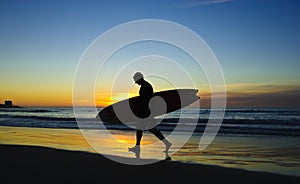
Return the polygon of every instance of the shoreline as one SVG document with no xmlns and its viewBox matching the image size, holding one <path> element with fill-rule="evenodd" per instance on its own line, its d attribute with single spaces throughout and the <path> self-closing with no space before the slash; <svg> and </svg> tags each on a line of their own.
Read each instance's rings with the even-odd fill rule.
<svg viewBox="0 0 300 184">
<path fill-rule="evenodd" d="M 135 183 L 145 180 L 169 181 L 177 183 L 187 182 L 187 180 L 196 181 L 204 181 L 215 182 L 219 181 L 242 182 L 259 182 L 266 181 L 274 183 L 300 183 L 300 177 L 289 176 L 262 172 L 248 171 L 242 169 L 228 168 L 217 166 L 189 163 L 189 164 L 176 161 L 160 161 L 154 164 L 135 166 L 122 164 L 109 160 L 105 156 L 98 154 L 80 151 L 75 151 L 63 150 L 38 146 L 10 145 L 1 145 L 0 146 L 1 153 L 0 162 L 5 171 L 2 174 L 4 181 L 9 181 L 10 183 L 27 182 L 40 182 L 44 183 L 44 181 L 51 183 L 76 183 L 96 181 L 100 182 L 103 180 L 111 182 L 120 182 L 131 181 Z"/>
</svg>

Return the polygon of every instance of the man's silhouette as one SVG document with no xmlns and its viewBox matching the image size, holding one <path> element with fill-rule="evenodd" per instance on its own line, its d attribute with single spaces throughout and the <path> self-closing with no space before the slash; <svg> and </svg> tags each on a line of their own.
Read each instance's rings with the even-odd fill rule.
<svg viewBox="0 0 300 184">
<path fill-rule="evenodd" d="M 142 73 L 138 72 L 133 76 L 134 82 L 141 86 L 139 92 L 140 98 L 141 96 L 142 104 L 143 104 L 140 112 L 140 118 L 148 118 L 148 117 L 151 113 L 149 107 L 149 102 L 150 100 L 153 96 L 153 88 L 149 82 L 145 81 Z M 145 122 L 141 121 L 142 122 L 137 122 L 136 137 L 136 144 L 133 148 L 129 148 L 129 151 L 138 152 L 140 151 L 140 145 L 141 139 L 143 135 L 143 129 L 146 127 L 143 127 Z M 166 151 L 167 153 L 172 144 L 166 139 L 165 138 L 161 132 L 154 127 L 153 127 L 149 129 L 148 130 L 164 143 L 166 147 Z M 149 123 L 152 124 L 154 121 L 153 117 L 150 117 L 148 121 L 145 123 Z"/>
</svg>

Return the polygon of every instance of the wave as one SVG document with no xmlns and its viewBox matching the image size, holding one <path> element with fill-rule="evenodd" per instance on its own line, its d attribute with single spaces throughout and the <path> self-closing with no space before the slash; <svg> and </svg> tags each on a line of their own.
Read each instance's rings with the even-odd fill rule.
<svg viewBox="0 0 300 184">
<path fill-rule="evenodd" d="M 41 120 L 58 121 L 76 121 L 76 119 L 75 118 L 61 117 L 53 117 L 41 116 L 37 116 L 21 115 L 1 115 L 0 113 L 0 118 L 6 118 L 23 119 L 28 119 Z"/>
<path fill-rule="evenodd" d="M 277 123 L 264 122 L 247 121 L 247 123 L 242 123 L 236 120 L 225 120 L 221 125 L 213 124 L 208 125 L 211 127 L 220 126 L 219 133 L 224 134 L 234 134 L 257 135 L 273 135 L 296 136 L 300 136 L 300 123 L 295 124 L 281 123 L 277 122 Z M 30 116 L 19 116 L 17 117 L 5 115 L 0 115 L 0 125 L 3 126 L 33 127 L 40 128 L 58 128 L 77 129 L 79 128 L 75 118 L 48 117 Z M 176 128 L 177 131 L 184 132 L 191 131 L 200 133 L 204 132 L 207 125 L 207 120 L 200 119 L 194 123 L 187 119 L 181 119 L 179 124 L 178 121 L 179 119 L 174 118 L 172 119 L 157 119 L 161 122 L 157 126 L 158 129 L 162 131 L 172 132 Z M 133 130 L 132 128 L 122 124 L 117 124 L 101 123 L 94 118 L 83 118 L 79 120 L 85 122 L 80 124 L 80 129 L 106 129 L 129 130 Z"/>
<path fill-rule="evenodd" d="M 288 119 L 284 120 L 272 119 L 223 119 L 221 124 L 239 124 L 248 125 L 246 124 L 253 125 L 261 125 L 265 124 L 270 125 L 300 125 L 300 121 L 297 119 Z M 76 118 L 72 117 L 59 117 L 51 116 L 53 117 L 48 116 L 44 116 L 26 115 L 14 115 L 0 114 L 0 118 L 5 118 L 26 119 L 42 120 L 57 121 L 76 121 Z M 187 123 L 192 122 L 200 124 L 205 124 L 207 123 L 209 119 L 206 119 L 198 118 L 198 120 L 193 119 L 189 118 L 156 118 L 154 119 L 162 123 L 173 123 L 175 124 L 179 122 L 183 123 Z M 95 118 L 82 118 L 80 119 L 86 120 L 95 121 Z"/>
<path fill-rule="evenodd" d="M 300 109 L 194 109 L 190 108 L 192 109 L 184 109 L 182 110 L 186 112 L 190 111 L 194 111 L 192 110 L 199 112 L 200 110 L 200 114 L 206 114 L 212 112 L 210 111 L 216 112 L 235 113 L 295 113 L 299 115 L 300 113 Z M 61 110 L 70 110 L 73 108 L 44 108 L 38 109 L 40 108 L 0 108 L 0 112 L 25 112 L 34 113 L 53 112 L 57 112 Z M 101 110 L 100 108 L 99 111 Z"/>
<path fill-rule="evenodd" d="M 272 119 L 260 120 L 262 119 L 257 120 L 243 119 L 223 119 L 222 122 L 222 124 L 241 124 L 245 125 L 248 124 L 252 125 L 256 124 L 260 125 L 264 124 L 271 125 L 300 125 L 300 121 L 296 119 L 289 119 L 284 121 L 282 120 Z M 191 121 L 191 119 L 185 118 L 166 118 L 162 119 L 156 119 L 162 122 L 176 123 L 180 121 L 181 122 L 187 122 L 187 123 Z M 203 119 L 199 118 L 199 119 L 195 121 L 199 124 L 203 123 L 207 123 L 209 119 Z M 192 120 L 193 122 L 196 120 Z"/>
<path fill-rule="evenodd" d="M 299 115 L 300 113 L 300 109 L 225 109 L 227 110 L 219 109 L 213 109 L 213 111 L 217 112 L 234 113 L 291 113 L 295 114 L 295 113 Z M 199 111 L 210 113 L 211 110 L 209 109 L 202 109 Z"/>
<path fill-rule="evenodd" d="M 30 109 L 20 108 L 16 109 L 12 108 L 0 108 L 0 112 L 17 112 L 32 113 L 45 113 L 58 112 L 57 110 L 53 110 L 37 109 Z"/>
</svg>

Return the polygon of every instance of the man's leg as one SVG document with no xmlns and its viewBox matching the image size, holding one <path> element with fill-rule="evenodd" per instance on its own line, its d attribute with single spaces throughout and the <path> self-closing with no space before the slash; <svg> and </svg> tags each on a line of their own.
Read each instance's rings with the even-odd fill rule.
<svg viewBox="0 0 300 184">
<path fill-rule="evenodd" d="M 137 129 L 136 132 L 136 145 L 140 145 L 141 139 L 143 135 L 143 130 L 141 130 Z"/>
<path fill-rule="evenodd" d="M 150 131 L 150 132 L 155 135 L 158 139 L 162 140 L 166 139 L 165 138 L 161 132 L 154 127 L 148 130 Z"/>
<path fill-rule="evenodd" d="M 136 158 L 140 158 L 140 144 L 143 133 L 143 130 L 138 130 L 137 128 L 136 133 L 136 145 L 134 147 L 128 148 L 128 151 L 134 152 L 136 156 Z"/>
<path fill-rule="evenodd" d="M 153 134 L 159 139 L 166 145 L 166 151 L 168 151 L 168 150 L 171 146 L 172 144 L 166 139 L 165 138 L 161 132 L 154 127 L 148 130 Z"/>
<path fill-rule="evenodd" d="M 143 130 L 142 128 L 143 124 L 142 122 L 138 122 L 136 126 L 136 145 L 134 147 L 130 148 L 128 148 L 128 150 L 133 152 L 138 153 L 140 152 L 140 145 L 143 134 Z"/>
</svg>

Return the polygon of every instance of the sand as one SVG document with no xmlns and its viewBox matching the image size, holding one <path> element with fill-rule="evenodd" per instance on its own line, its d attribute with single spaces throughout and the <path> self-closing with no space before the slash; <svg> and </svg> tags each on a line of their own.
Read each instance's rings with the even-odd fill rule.
<svg viewBox="0 0 300 184">
<path fill-rule="evenodd" d="M 121 164 L 108 159 L 100 154 L 77 151 L 60 150 L 58 149 L 35 146 L 13 145 L 0 145 L 1 153 L 0 161 L 2 170 L 1 174 L 1 178 L 4 183 L 93 183 L 115 183 L 119 182 L 140 183 L 160 183 L 164 182 L 181 183 L 185 183 L 189 181 L 199 183 L 212 182 L 249 183 L 265 182 L 272 183 L 300 183 L 300 177 L 295 177 L 268 173 L 247 171 L 240 169 L 225 168 L 216 166 L 197 164 L 189 164 L 172 161 L 161 161 L 153 164 L 137 166 Z"/>
<path fill-rule="evenodd" d="M 300 165 L 299 138 L 284 136 L 286 137 L 252 136 L 226 136 L 222 135 L 215 138 L 212 144 L 203 151 L 199 150 L 198 145 L 200 137 L 194 135 L 186 145 L 176 152 L 175 151 L 176 145 L 171 146 L 172 160 L 176 161 L 194 163 L 249 170 L 250 171 L 267 172 L 300 177 Z M 0 126 L 0 144 L 41 146 L 74 151 L 82 151 L 95 153 L 99 153 L 89 145 L 78 129 L 63 129 L 16 127 Z M 120 131 L 114 130 L 112 131 L 117 140 L 105 137 L 99 137 L 101 132 L 88 130 L 92 133 L 89 139 L 94 139 L 101 149 L 101 153 L 106 154 L 124 157 L 134 158 L 135 156 L 132 152 L 128 152 L 128 147 L 132 147 L 135 142 L 135 131 Z M 159 146 L 163 146 L 163 144 L 156 146 L 153 145 L 145 149 L 145 144 L 150 144 L 158 140 L 153 135 L 145 131 L 142 141 L 143 144 L 140 158 L 160 159 L 164 159 L 165 155 Z"/>
</svg>

